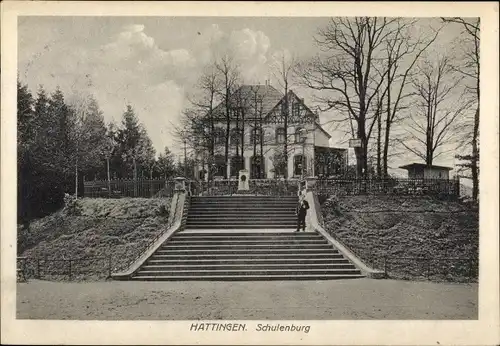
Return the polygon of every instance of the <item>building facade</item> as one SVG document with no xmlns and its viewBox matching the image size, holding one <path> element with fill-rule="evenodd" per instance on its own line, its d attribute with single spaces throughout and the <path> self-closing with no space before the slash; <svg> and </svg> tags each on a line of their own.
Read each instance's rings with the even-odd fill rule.
<svg viewBox="0 0 500 346">
<path fill-rule="evenodd" d="M 213 128 L 208 137 L 196 151 L 196 173 L 199 179 L 208 179 L 210 169 L 215 180 L 228 177 L 236 178 L 240 169 L 249 169 L 251 179 L 265 179 L 285 177 L 294 178 L 309 176 L 329 176 L 342 174 L 347 166 L 347 149 L 329 148 L 329 141 L 331 137 L 319 124 L 319 117 L 292 90 L 285 96 L 270 85 L 246 85 L 241 87 L 233 94 L 229 110 L 229 117 L 226 116 L 226 104 L 222 103 L 215 107 L 212 113 Z M 228 161 L 225 160 L 226 134 L 229 123 L 228 150 Z M 213 145 L 213 156 L 207 145 Z M 288 160 L 284 159 L 286 154 Z"/>
<path fill-rule="evenodd" d="M 399 167 L 402 169 L 406 169 L 408 172 L 408 179 L 440 179 L 449 180 L 449 173 L 452 168 L 443 166 L 432 165 L 428 165 L 419 163 L 414 163 L 406 165 Z"/>
</svg>

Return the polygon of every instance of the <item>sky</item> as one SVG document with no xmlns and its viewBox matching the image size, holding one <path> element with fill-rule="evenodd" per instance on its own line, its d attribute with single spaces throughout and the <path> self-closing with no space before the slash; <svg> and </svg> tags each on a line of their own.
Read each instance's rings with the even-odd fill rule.
<svg viewBox="0 0 500 346">
<path fill-rule="evenodd" d="M 132 104 L 140 121 L 144 124 L 158 154 L 166 146 L 178 153 L 180 148 L 171 135 L 172 125 L 178 123 L 182 109 L 188 105 L 187 96 L 192 94 L 203 69 L 216 54 L 229 49 L 233 52 L 241 67 L 244 83 L 263 84 L 269 79 L 272 85 L 278 86 L 270 67 L 278 55 L 285 54 L 303 61 L 319 52 L 313 38 L 319 28 L 328 23 L 329 18 L 243 17 L 63 17 L 20 17 L 18 23 L 18 59 L 19 79 L 28 85 L 34 95 L 40 84 L 50 93 L 59 86 L 69 101 L 81 94 L 91 93 L 97 100 L 107 122 L 119 123 L 127 104 Z M 332 115 L 325 112 L 321 117 L 326 129 L 332 136 L 331 145 L 347 147 L 344 137 L 334 131 L 327 123 Z M 458 32 L 445 30 L 435 46 L 442 51 L 452 48 Z M 292 84 L 292 89 L 311 106 L 313 91 Z M 452 155 L 436 163 L 454 165 Z M 433 24 L 432 20 L 425 20 L 420 24 L 423 29 Z"/>
</svg>

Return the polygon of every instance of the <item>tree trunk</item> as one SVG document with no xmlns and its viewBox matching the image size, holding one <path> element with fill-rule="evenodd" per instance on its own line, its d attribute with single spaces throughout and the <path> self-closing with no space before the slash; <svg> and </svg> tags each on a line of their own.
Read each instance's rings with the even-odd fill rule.
<svg viewBox="0 0 500 346">
<path fill-rule="evenodd" d="M 110 179 L 111 181 L 110 176 L 110 158 L 108 157 L 106 161 L 107 161 L 107 172 L 108 188 L 108 194 L 110 198 L 111 196 L 111 186 Z"/>
<path fill-rule="evenodd" d="M 134 174 L 134 197 L 137 197 L 137 170 L 136 159 L 134 158 L 133 157 Z"/>
<path fill-rule="evenodd" d="M 283 115 L 284 119 L 284 153 L 285 169 L 284 171 L 285 175 L 285 179 L 288 179 L 288 112 L 289 114 L 288 105 L 288 84 L 285 78 L 285 96 L 284 100 L 285 104 L 284 109 L 285 107 L 285 111 Z"/>
<path fill-rule="evenodd" d="M 78 197 L 78 159 L 77 157 L 75 164 L 75 199 L 79 198 Z"/>
<path fill-rule="evenodd" d="M 384 143 L 383 150 L 383 175 L 385 179 L 388 175 L 388 154 L 390 134 L 391 125 L 392 121 L 391 106 L 391 87 L 392 83 L 391 76 L 391 56 L 389 53 L 388 58 L 389 70 L 387 76 L 387 80 L 388 84 L 387 89 L 387 100 L 386 119 L 386 123 Z"/>
<path fill-rule="evenodd" d="M 244 109 L 242 109 L 242 117 L 241 136 L 241 155 L 242 165 L 242 169 L 246 169 L 245 165 L 244 152 L 244 146 L 245 140 L 244 142 L 245 132 L 245 118 Z"/>
<path fill-rule="evenodd" d="M 383 174 L 384 178 L 389 176 L 388 175 L 388 150 L 389 146 L 390 130 L 391 124 L 389 119 L 389 115 L 388 113 L 388 117 L 386 120 L 385 139 L 384 138 L 383 149 Z"/>
<path fill-rule="evenodd" d="M 378 114 L 377 119 L 377 176 L 380 178 L 382 175 L 381 152 L 381 141 L 382 121 L 381 116 L 382 115 Z"/>
<path fill-rule="evenodd" d="M 224 174 L 226 179 L 228 179 L 228 169 L 227 169 L 229 166 L 229 137 L 230 125 L 230 121 L 231 120 L 227 119 L 226 129 L 225 144 L 225 155 L 226 169 Z M 229 113 L 228 116 L 229 118 Z"/>
<path fill-rule="evenodd" d="M 479 187 L 479 170 L 478 166 L 479 150 L 477 140 L 479 132 L 479 103 L 478 105 L 475 114 L 473 134 L 472 143 L 472 150 L 471 171 L 472 175 L 473 187 L 472 196 L 474 201 L 477 201 L 478 197 Z"/>
<path fill-rule="evenodd" d="M 357 171 L 357 178 L 364 178 L 367 171 L 367 149 L 368 141 L 366 137 L 365 130 L 365 126 L 364 115 L 362 118 L 360 114 L 360 118 L 358 121 L 357 135 L 361 142 L 361 148 L 355 148 L 355 152 L 357 165 L 356 169 Z"/>
</svg>

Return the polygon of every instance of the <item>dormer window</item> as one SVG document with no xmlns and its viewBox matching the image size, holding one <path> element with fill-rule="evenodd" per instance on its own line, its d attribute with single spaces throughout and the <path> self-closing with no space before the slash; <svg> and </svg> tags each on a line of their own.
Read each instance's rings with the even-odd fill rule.
<svg viewBox="0 0 500 346">
<path fill-rule="evenodd" d="M 301 104 L 299 103 L 294 103 L 292 107 L 292 115 L 294 118 L 298 118 L 300 116 Z"/>
</svg>

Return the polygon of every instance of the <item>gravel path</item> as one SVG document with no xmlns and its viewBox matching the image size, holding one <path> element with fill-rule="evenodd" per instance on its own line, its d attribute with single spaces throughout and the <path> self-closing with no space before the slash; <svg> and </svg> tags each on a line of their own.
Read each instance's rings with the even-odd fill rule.
<svg viewBox="0 0 500 346">
<path fill-rule="evenodd" d="M 444 319 L 477 319 L 478 284 L 448 284 L 386 280 L 356 279 L 351 280 L 316 281 L 226 282 L 126 282 L 122 281 L 75 283 L 39 281 L 18 284 L 17 297 L 17 319 L 134 320 L 149 320 L 270 319 L 284 320 L 293 319 Z"/>
</svg>

